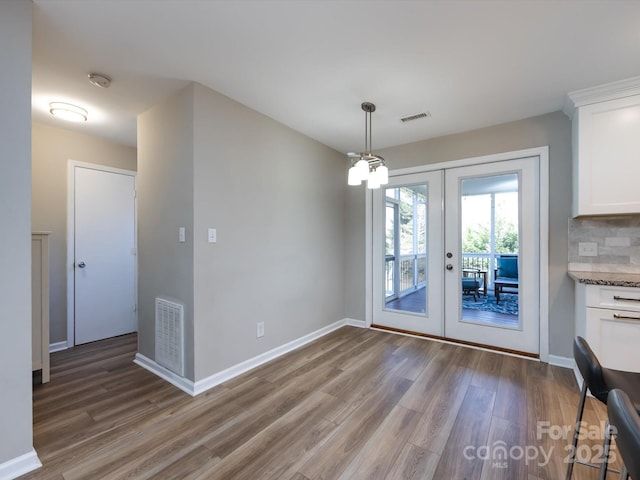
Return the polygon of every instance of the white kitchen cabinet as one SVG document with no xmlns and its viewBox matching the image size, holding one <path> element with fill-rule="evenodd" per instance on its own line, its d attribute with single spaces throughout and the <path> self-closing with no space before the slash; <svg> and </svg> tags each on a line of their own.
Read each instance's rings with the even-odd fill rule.
<svg viewBox="0 0 640 480">
<path fill-rule="evenodd" d="M 32 370 L 42 370 L 42 383 L 48 383 L 50 378 L 49 343 L 49 233 L 32 233 Z"/>
<path fill-rule="evenodd" d="M 603 366 L 618 370 L 640 372 L 640 304 L 640 288 L 599 285 L 588 285 L 581 283 L 576 283 L 576 334 L 585 338 Z"/>
<path fill-rule="evenodd" d="M 573 126 L 573 216 L 592 215 L 633 214 L 640 213 L 640 189 L 637 182 L 640 177 L 640 77 L 635 79 L 568 94 L 570 107 L 564 110 L 572 116 Z"/>
</svg>

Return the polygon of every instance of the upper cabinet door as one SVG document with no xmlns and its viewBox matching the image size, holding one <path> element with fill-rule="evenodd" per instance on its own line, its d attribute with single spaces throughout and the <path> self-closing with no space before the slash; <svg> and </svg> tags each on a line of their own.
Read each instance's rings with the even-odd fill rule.
<svg viewBox="0 0 640 480">
<path fill-rule="evenodd" d="M 591 215 L 634 214 L 640 213 L 640 94 L 623 97 L 576 107 L 573 118 L 573 216 Z"/>
</svg>

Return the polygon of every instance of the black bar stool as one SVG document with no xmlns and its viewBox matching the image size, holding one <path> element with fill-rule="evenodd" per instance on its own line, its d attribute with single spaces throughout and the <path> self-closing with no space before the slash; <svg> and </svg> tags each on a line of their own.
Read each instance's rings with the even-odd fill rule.
<svg viewBox="0 0 640 480">
<path fill-rule="evenodd" d="M 635 406 L 627 394 L 623 390 L 615 389 L 608 394 L 607 408 L 610 425 L 614 432 L 617 446 L 623 461 L 623 467 L 621 472 L 620 479 L 628 480 L 629 476 L 634 479 L 640 479 L 640 417 Z"/>
<path fill-rule="evenodd" d="M 620 371 L 602 367 L 600 363 L 584 338 L 579 336 L 575 338 L 573 347 L 574 357 L 578 368 L 583 378 L 583 383 L 574 432 L 573 439 L 566 476 L 566 480 L 570 480 L 572 475 L 580 428 L 588 389 L 594 397 L 605 405 L 610 391 L 617 388 L 627 392 L 636 409 L 640 409 L 640 373 Z M 604 479 L 607 471 L 606 463 L 602 465 L 584 464 L 601 470 L 600 479 Z M 608 423 L 605 435 L 605 463 L 607 457 L 608 447 Z"/>
</svg>

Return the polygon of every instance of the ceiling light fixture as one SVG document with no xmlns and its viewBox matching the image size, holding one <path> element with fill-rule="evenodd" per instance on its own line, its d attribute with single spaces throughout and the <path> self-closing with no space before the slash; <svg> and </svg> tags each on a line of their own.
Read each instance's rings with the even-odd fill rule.
<svg viewBox="0 0 640 480">
<path fill-rule="evenodd" d="M 84 109 L 75 105 L 67 103 L 61 102 L 50 102 L 49 105 L 51 114 L 57 117 L 68 121 L 77 122 L 82 122 L 87 121 L 88 112 Z"/>
<path fill-rule="evenodd" d="M 377 188 L 388 183 L 388 169 L 385 164 L 383 157 L 372 153 L 371 141 L 371 115 L 376 109 L 375 104 L 368 102 L 365 102 L 360 105 L 365 114 L 365 151 L 360 153 L 349 152 L 347 155 L 351 160 L 351 167 L 348 173 L 348 185 L 360 185 L 363 180 L 367 180 L 367 187 L 371 189 Z"/>
</svg>

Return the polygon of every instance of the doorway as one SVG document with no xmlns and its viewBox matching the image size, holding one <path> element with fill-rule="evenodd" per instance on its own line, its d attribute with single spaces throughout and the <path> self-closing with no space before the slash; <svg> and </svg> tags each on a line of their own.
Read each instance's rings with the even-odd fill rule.
<svg viewBox="0 0 640 480">
<path fill-rule="evenodd" d="M 68 301 L 67 342 L 69 346 L 86 343 L 137 331 L 136 278 L 136 235 L 135 172 L 70 161 L 69 166 L 68 256 Z"/>
<path fill-rule="evenodd" d="M 526 158 L 476 163 L 420 173 L 391 175 L 390 184 L 372 194 L 372 293 L 371 324 L 403 332 L 423 334 L 537 356 L 541 353 L 542 329 L 548 328 L 541 322 L 541 280 L 546 277 L 546 261 L 542 261 L 540 238 L 547 234 L 541 220 L 540 171 L 542 162 L 539 155 Z"/>
</svg>

